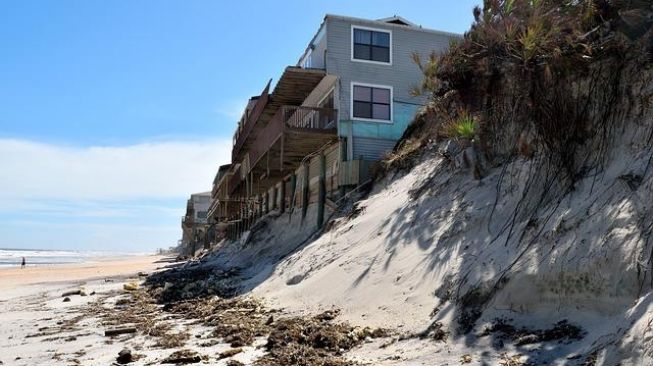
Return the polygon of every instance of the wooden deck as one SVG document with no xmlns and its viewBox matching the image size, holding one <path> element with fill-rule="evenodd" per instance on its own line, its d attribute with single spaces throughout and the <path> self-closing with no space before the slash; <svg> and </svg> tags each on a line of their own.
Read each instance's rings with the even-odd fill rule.
<svg viewBox="0 0 653 366">
<path fill-rule="evenodd" d="M 247 154 L 249 163 L 244 174 L 248 176 L 251 187 L 246 187 L 233 181 L 230 193 L 243 195 L 263 191 L 279 181 L 285 174 L 298 168 L 304 159 L 337 139 L 336 121 L 337 117 L 337 110 L 324 108 L 289 106 L 282 106 L 265 127 L 259 133 Z"/>
<path fill-rule="evenodd" d="M 296 67 L 287 67 L 284 71 L 276 86 L 271 94 L 269 93 L 270 85 L 269 81 L 257 101 L 250 115 L 245 122 L 236 132 L 234 136 L 234 144 L 232 152 L 232 162 L 237 163 L 243 159 L 246 152 L 250 150 L 254 145 L 258 143 L 258 134 L 266 127 L 277 112 L 284 105 L 300 105 L 325 76 L 326 72 L 321 69 L 308 69 Z"/>
</svg>

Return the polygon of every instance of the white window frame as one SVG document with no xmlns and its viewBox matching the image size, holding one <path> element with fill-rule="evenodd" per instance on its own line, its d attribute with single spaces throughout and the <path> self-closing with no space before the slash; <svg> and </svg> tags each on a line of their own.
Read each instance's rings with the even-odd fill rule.
<svg viewBox="0 0 653 366">
<path fill-rule="evenodd" d="M 372 63 L 373 64 L 391 66 L 393 63 L 393 34 L 392 30 L 378 28 L 374 28 L 356 25 L 351 25 L 351 37 L 350 41 L 351 61 L 354 62 Z M 358 59 L 354 58 L 354 30 L 356 29 L 365 30 L 388 33 L 389 35 L 389 62 L 385 62 L 372 60 Z"/>
<path fill-rule="evenodd" d="M 393 99 L 394 101 L 393 87 L 388 85 L 372 84 L 352 81 L 350 84 L 350 96 L 349 100 L 350 118 L 353 121 L 360 121 L 382 123 L 389 124 L 393 124 L 394 117 L 393 114 L 394 104 Z M 390 120 L 375 119 L 356 117 L 354 117 L 354 86 L 359 86 L 377 88 L 390 89 Z"/>
</svg>

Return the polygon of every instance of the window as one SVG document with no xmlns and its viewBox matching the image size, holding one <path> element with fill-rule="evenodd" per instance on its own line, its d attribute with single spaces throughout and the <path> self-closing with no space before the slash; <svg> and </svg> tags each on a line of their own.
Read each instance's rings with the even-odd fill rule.
<svg viewBox="0 0 653 366">
<path fill-rule="evenodd" d="M 384 31 L 361 28 L 352 28 L 352 60 L 360 60 L 391 64 L 391 33 L 388 31 Z"/>
<path fill-rule="evenodd" d="M 198 211 L 197 214 L 197 218 L 200 219 L 206 219 L 207 217 L 207 211 Z"/>
<path fill-rule="evenodd" d="M 352 119 L 359 119 L 385 121 L 390 122 L 392 113 L 391 107 L 392 99 L 392 89 L 389 87 L 374 86 L 362 84 L 352 84 Z"/>
</svg>

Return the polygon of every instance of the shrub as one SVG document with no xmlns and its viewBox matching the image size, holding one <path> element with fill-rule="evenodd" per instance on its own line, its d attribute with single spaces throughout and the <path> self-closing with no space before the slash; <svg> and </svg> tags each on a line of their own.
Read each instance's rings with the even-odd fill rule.
<svg viewBox="0 0 653 366">
<path fill-rule="evenodd" d="M 460 116 L 445 126 L 446 130 L 445 133 L 447 136 L 457 138 L 472 139 L 476 136 L 477 130 L 477 124 L 475 118 L 467 112 L 462 112 Z"/>
</svg>

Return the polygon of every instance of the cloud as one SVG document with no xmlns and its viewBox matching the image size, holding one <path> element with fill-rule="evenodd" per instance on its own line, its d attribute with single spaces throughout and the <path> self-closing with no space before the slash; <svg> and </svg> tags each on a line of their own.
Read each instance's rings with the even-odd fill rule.
<svg viewBox="0 0 653 366">
<path fill-rule="evenodd" d="M 219 165 L 227 163 L 230 159 L 231 141 L 224 139 L 144 143 L 126 146 L 73 147 L 13 139 L 0 139 L 0 199 L 14 201 L 41 199 L 62 200 L 122 200 L 135 199 L 184 197 L 194 192 L 210 190 L 212 181 Z"/>
<path fill-rule="evenodd" d="M 244 110 L 247 105 L 249 98 L 240 98 L 238 99 L 230 99 L 222 100 L 221 104 L 216 108 L 216 112 L 221 116 L 229 118 L 232 122 L 236 122 L 242 117 Z"/>
<path fill-rule="evenodd" d="M 211 190 L 213 178 L 219 166 L 230 161 L 231 140 L 219 139 L 150 142 L 126 146 L 107 146 L 75 147 L 15 139 L 0 139 L 0 247 L 46 248 L 55 249 L 65 248 L 85 250 L 147 250 L 174 245 L 181 234 L 179 219 L 185 210 L 185 200 L 191 193 Z"/>
</svg>

